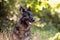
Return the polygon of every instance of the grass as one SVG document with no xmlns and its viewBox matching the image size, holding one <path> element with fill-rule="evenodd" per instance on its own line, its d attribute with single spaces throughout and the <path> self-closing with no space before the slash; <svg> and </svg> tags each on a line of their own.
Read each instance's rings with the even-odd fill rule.
<svg viewBox="0 0 60 40">
<path fill-rule="evenodd" d="M 32 40 L 35 35 L 36 37 L 35 38 L 39 40 L 48 40 L 48 38 L 53 37 L 58 31 L 56 28 L 52 27 L 49 29 L 45 28 L 47 29 L 35 26 L 32 26 L 31 28 L 31 32 L 33 36 L 32 38 Z M 34 40 L 35 40 L 35 39 L 34 38 Z"/>
<path fill-rule="evenodd" d="M 32 25 L 31 26 L 31 40 L 49 40 L 49 38 L 54 36 L 58 31 L 55 27 L 50 27 L 46 28 L 48 27 L 43 28 Z M 7 39 L 8 40 L 8 35 L 7 37 L 8 34 L 4 32 L 5 33 L 1 33 L 0 36 L 1 39 L 0 40 L 6 40 Z M 4 36 L 5 39 L 3 39 Z"/>
</svg>

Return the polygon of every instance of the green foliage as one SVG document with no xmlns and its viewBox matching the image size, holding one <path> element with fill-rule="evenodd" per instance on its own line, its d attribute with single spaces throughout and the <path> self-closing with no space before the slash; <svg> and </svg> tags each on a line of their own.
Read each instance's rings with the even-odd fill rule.
<svg viewBox="0 0 60 40">
<path fill-rule="evenodd" d="M 17 21 L 16 19 L 19 19 L 17 18 L 19 14 L 18 12 L 19 12 L 19 8 L 20 8 L 20 6 L 23 6 L 25 9 L 28 8 L 30 6 L 32 10 L 32 13 L 33 13 L 32 15 L 33 15 L 34 18 L 35 18 L 35 22 L 32 24 L 33 25 L 32 27 L 31 27 L 32 29 L 31 29 L 32 32 L 35 33 L 36 31 L 37 33 L 39 32 L 39 34 L 41 36 L 42 39 L 44 39 L 54 35 L 59 30 L 60 31 L 60 14 L 59 15 L 60 11 L 59 11 L 60 10 L 60 3 L 56 3 L 55 4 L 52 2 L 52 3 L 49 3 L 49 0 L 1 0 L 1 2 L 0 2 L 0 31 L 6 31 L 7 30 L 8 31 L 8 30 L 11 30 L 14 25 Z M 35 26 L 34 25 L 35 25 Z M 34 27 L 33 26 L 34 26 Z M 10 29 L 11 28 L 11 29 Z M 47 35 L 47 36 L 46 36 Z M 44 38 L 43 38 L 44 37 Z"/>
<path fill-rule="evenodd" d="M 5 31 L 7 28 L 9 29 L 14 24 L 14 21 L 9 19 L 9 17 L 11 17 L 11 15 L 14 15 L 14 14 L 11 14 L 11 10 L 14 11 L 13 9 L 16 9 L 14 8 L 15 7 L 14 5 L 15 5 L 15 3 L 16 1 L 11 1 L 11 0 L 10 1 L 7 0 L 7 1 L 3 0 L 0 2 L 0 31 L 3 31 L 4 30 Z M 14 3 L 13 2 L 14 2 Z M 14 6 L 14 7 L 13 7 Z M 11 8 L 10 8 L 11 7 Z M 12 7 L 13 7 L 13 8 Z"/>
</svg>

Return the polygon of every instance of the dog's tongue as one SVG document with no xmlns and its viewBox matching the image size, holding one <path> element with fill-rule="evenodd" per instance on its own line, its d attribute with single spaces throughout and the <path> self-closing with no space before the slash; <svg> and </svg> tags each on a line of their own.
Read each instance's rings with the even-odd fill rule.
<svg viewBox="0 0 60 40">
<path fill-rule="evenodd" d="M 31 22 L 28 23 L 31 24 Z"/>
<path fill-rule="evenodd" d="M 31 24 L 31 22 L 30 21 L 26 21 L 27 24 Z"/>
</svg>

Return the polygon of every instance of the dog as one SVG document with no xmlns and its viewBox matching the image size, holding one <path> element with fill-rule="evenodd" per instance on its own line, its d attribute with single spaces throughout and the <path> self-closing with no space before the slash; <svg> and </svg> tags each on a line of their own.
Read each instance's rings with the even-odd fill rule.
<svg viewBox="0 0 60 40">
<path fill-rule="evenodd" d="M 26 10 L 22 7 L 20 7 L 19 12 L 20 10 L 20 15 L 21 15 L 19 20 L 15 26 L 13 30 L 12 36 L 12 40 L 30 40 L 30 24 L 34 22 L 35 21 L 33 17 L 32 16 L 32 12 L 30 7 L 26 9 L 28 10 Z"/>
</svg>

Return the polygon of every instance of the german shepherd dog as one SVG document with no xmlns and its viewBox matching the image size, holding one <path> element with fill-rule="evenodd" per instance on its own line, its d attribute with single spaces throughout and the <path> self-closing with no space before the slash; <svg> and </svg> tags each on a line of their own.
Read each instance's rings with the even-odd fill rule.
<svg viewBox="0 0 60 40">
<path fill-rule="evenodd" d="M 28 10 L 26 10 L 22 7 L 20 7 L 20 11 L 19 9 L 21 17 L 19 20 L 19 21 L 15 26 L 13 31 L 13 35 L 12 36 L 13 40 L 30 40 L 30 26 L 29 26 L 33 21 L 34 23 L 34 20 L 32 16 L 32 13 L 30 7 L 26 9 Z"/>
</svg>

